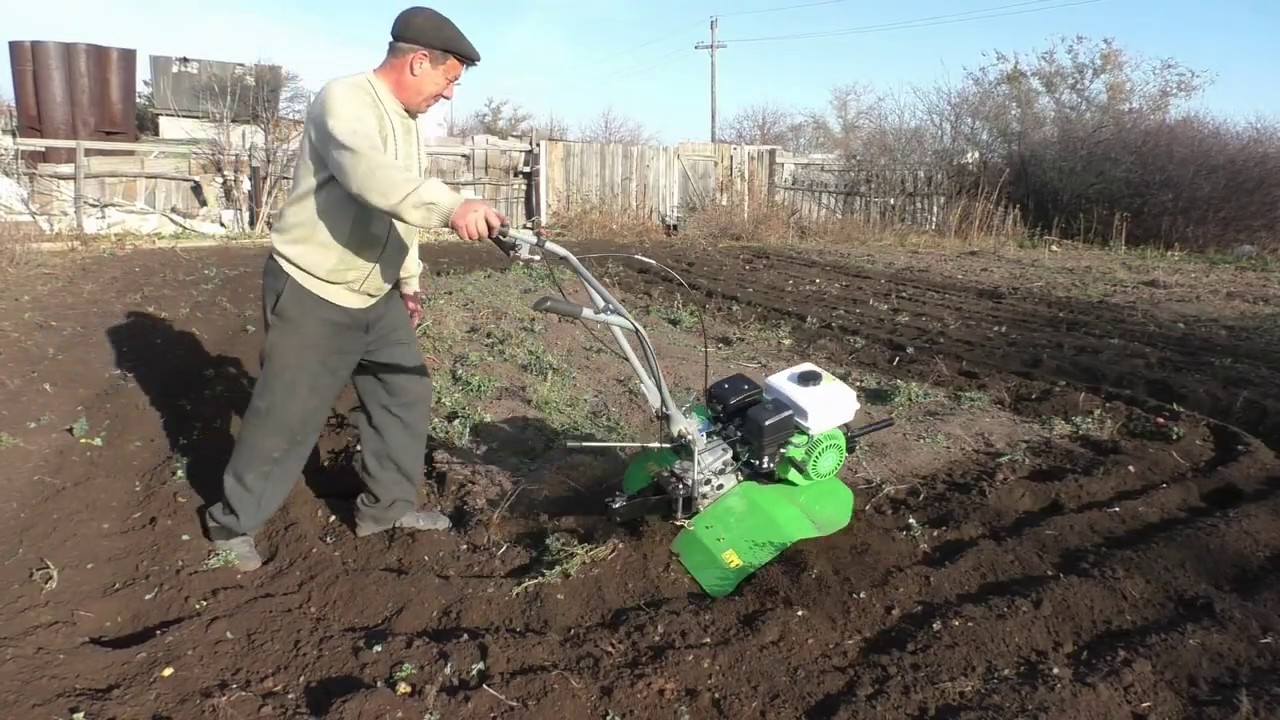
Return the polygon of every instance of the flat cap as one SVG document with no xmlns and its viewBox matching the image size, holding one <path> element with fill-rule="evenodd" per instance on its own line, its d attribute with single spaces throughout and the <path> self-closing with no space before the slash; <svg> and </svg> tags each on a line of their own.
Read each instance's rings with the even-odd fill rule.
<svg viewBox="0 0 1280 720">
<path fill-rule="evenodd" d="M 452 21 L 438 11 L 425 7 L 415 6 L 406 9 L 399 14 L 394 21 L 391 30 L 391 36 L 393 40 L 450 53 L 467 65 L 476 65 L 480 60 L 480 55 L 473 45 Z"/>
</svg>

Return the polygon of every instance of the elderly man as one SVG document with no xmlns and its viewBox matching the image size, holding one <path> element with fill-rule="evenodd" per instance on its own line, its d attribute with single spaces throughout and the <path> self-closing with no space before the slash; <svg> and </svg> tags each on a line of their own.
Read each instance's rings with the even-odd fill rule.
<svg viewBox="0 0 1280 720">
<path fill-rule="evenodd" d="M 356 417 L 362 449 L 359 471 L 366 490 L 355 500 L 356 535 L 365 536 L 393 528 L 445 530 L 451 523 L 442 513 L 417 509 L 417 485 L 422 479 L 432 391 L 414 331 L 420 315 L 417 228 L 450 228 L 465 240 L 495 238 L 504 219 L 478 200 L 466 200 L 439 180 L 423 177 L 416 118 L 439 100 L 449 98 L 464 69 L 478 63 L 480 54 L 452 22 L 431 9 L 413 6 L 394 19 L 387 55 L 377 69 L 332 80 L 320 91 L 308 111 L 290 193 L 272 230 L 272 248 L 263 273 L 263 307 L 266 335 L 261 372 L 224 476 L 224 498 L 204 513 L 208 534 L 216 549 L 234 554 L 236 567 L 245 572 L 262 566 L 253 536 L 286 500 L 318 439 L 332 404 L 350 378 L 363 407 Z"/>
</svg>

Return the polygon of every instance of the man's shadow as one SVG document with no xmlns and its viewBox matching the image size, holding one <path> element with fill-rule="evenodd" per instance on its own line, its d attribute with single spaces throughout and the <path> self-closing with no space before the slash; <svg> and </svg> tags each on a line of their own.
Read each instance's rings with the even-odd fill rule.
<svg viewBox="0 0 1280 720">
<path fill-rule="evenodd" d="M 161 471 L 182 472 L 174 478 L 183 478 L 201 498 L 198 516 L 222 498 L 222 477 L 235 445 L 235 420 L 242 417 L 250 401 L 255 380 L 238 357 L 211 354 L 193 332 L 176 329 L 171 321 L 140 311 L 129 311 L 124 321 L 107 329 L 107 337 L 114 350 L 116 367 L 134 379 L 161 419 L 175 466 Z M 318 445 L 312 448 L 301 478 L 316 497 L 350 526 L 351 502 L 362 488 L 352 460 L 336 452 L 325 462 Z"/>
<path fill-rule="evenodd" d="M 234 425 L 249 405 L 255 380 L 238 357 L 211 354 L 193 332 L 177 329 L 170 321 L 142 311 L 129 311 L 124 321 L 107 329 L 107 337 L 114 350 L 116 366 L 134 379 L 160 417 L 175 465 L 201 499 L 198 515 L 222 498 L 222 476 L 235 444 Z M 617 451 L 569 451 L 562 446 L 567 435 L 540 419 L 521 417 L 481 424 L 474 428 L 476 447 L 461 448 L 433 439 L 425 449 L 428 481 L 443 482 L 456 468 L 449 463 L 435 464 L 431 450 L 445 449 L 454 461 L 466 465 L 489 465 L 534 484 L 569 485 L 574 491 L 550 494 L 520 510 L 550 518 L 599 514 L 611 486 L 601 478 L 620 477 L 622 462 Z M 358 476 L 356 455 L 351 447 L 332 450 L 325 461 L 318 446 L 313 448 L 302 478 L 312 493 L 344 521 L 349 523 L 350 502 L 363 487 Z M 568 479 L 560 477 L 566 470 L 563 463 L 572 456 L 591 458 L 587 466 L 574 466 Z M 575 439 L 594 440 L 601 439 L 589 434 Z M 160 469 L 167 478 L 170 468 Z"/>
<path fill-rule="evenodd" d="M 238 357 L 210 354 L 195 333 L 175 328 L 171 321 L 141 311 L 129 311 L 124 322 L 108 328 L 107 337 L 114 350 L 116 366 L 134 379 L 160 417 L 175 463 L 202 501 L 201 511 L 221 499 L 222 473 L 234 447 L 233 418 L 242 417 L 251 397 L 254 380 Z"/>
</svg>

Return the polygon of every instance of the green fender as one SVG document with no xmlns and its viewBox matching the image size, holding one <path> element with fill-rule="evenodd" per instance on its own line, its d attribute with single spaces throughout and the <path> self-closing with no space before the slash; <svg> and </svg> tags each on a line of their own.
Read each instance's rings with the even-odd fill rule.
<svg viewBox="0 0 1280 720">
<path fill-rule="evenodd" d="M 691 523 L 677 535 L 670 547 L 681 563 L 709 596 L 718 597 L 728 595 L 747 577 L 771 561 L 797 541 L 829 535 L 847 526 L 852 517 L 855 501 L 853 491 L 838 477 L 802 485 L 742 482 L 692 519 Z"/>
</svg>

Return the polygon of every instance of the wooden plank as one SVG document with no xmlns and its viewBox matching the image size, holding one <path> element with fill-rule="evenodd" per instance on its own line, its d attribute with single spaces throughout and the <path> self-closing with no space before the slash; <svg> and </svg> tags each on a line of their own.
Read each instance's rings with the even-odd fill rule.
<svg viewBox="0 0 1280 720">
<path fill-rule="evenodd" d="M 82 170 L 78 172 L 61 170 L 39 170 L 31 174 L 41 177 L 63 180 L 71 179 L 81 181 L 88 179 L 159 179 L 186 182 L 193 182 L 197 180 L 196 176 L 180 173 L 170 173 L 161 171 L 139 170 L 130 171 L 124 170 L 91 172 Z"/>
<path fill-rule="evenodd" d="M 85 142 L 76 142 L 75 147 L 74 172 L 74 204 L 77 229 L 82 233 L 85 231 L 84 216 L 85 190 Z"/>
<path fill-rule="evenodd" d="M 136 156 L 95 156 L 86 158 L 86 173 L 105 173 L 117 170 L 147 170 L 173 173 L 190 174 L 191 159 L 187 157 L 176 157 L 152 158 Z"/>
<path fill-rule="evenodd" d="M 844 163 L 838 159 L 818 158 L 811 158 L 791 156 L 784 158 L 780 158 L 779 162 L 789 165 L 810 166 L 824 166 L 836 168 L 844 167 Z"/>
<path fill-rule="evenodd" d="M 85 150 L 95 150 L 145 152 L 149 153 L 166 152 L 189 154 L 202 149 L 189 145 L 172 145 L 152 143 L 136 143 L 105 141 L 47 139 L 27 138 L 14 138 L 14 146 L 21 149 L 75 149 L 80 142 Z"/>
<path fill-rule="evenodd" d="M 514 146 L 498 148 L 478 147 L 434 146 L 425 146 L 421 147 L 421 153 L 428 156 L 452 156 L 468 158 L 477 152 L 486 152 L 511 150 L 516 151 L 527 151 L 532 150 L 532 146 L 524 144 Z"/>
</svg>

